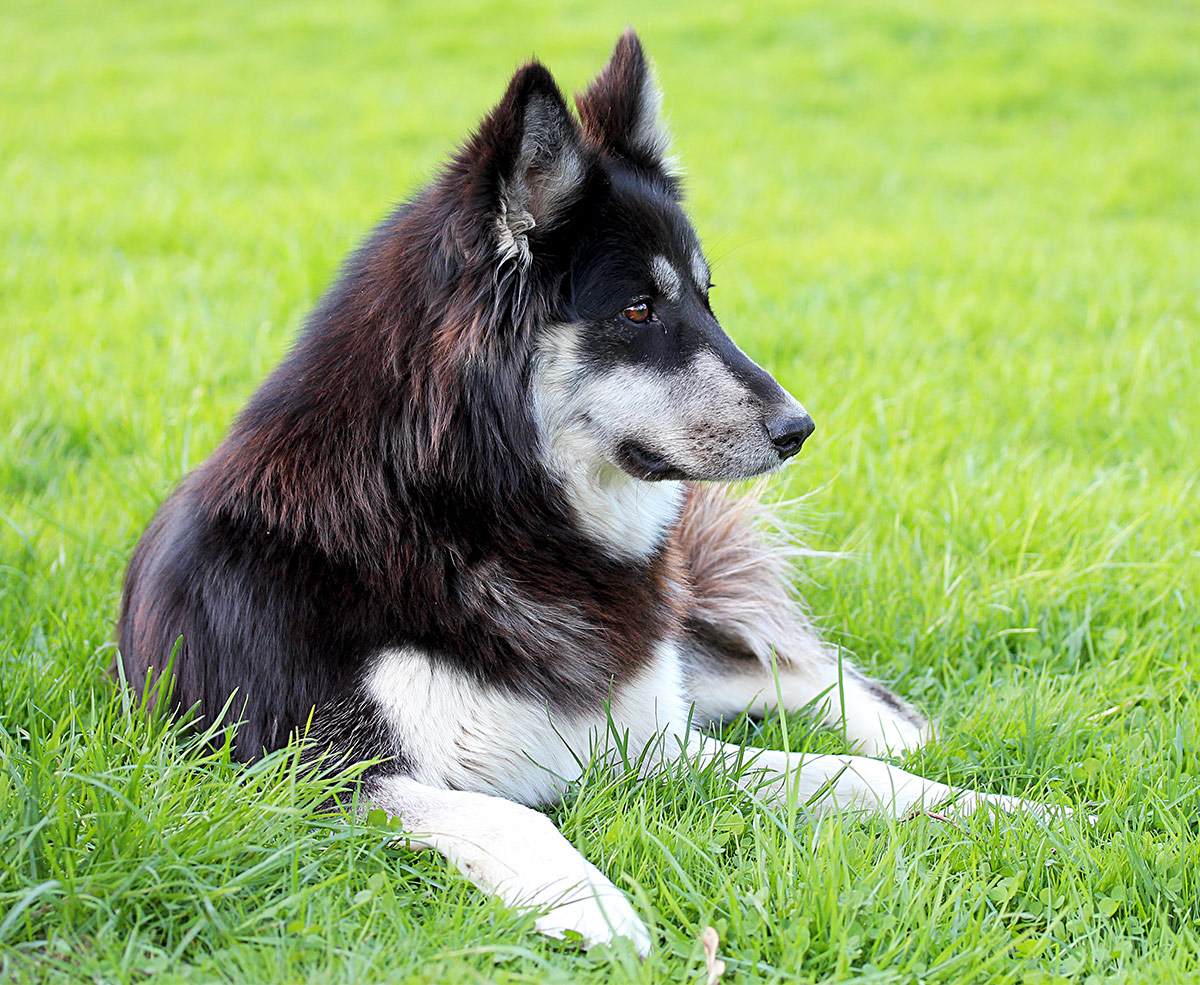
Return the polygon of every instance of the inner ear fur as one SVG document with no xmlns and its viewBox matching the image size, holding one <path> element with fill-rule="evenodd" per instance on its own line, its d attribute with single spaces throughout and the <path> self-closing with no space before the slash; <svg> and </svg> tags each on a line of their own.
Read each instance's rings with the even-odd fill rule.
<svg viewBox="0 0 1200 985">
<path fill-rule="evenodd" d="M 485 205 L 494 211 L 497 245 L 502 263 L 513 259 L 524 268 L 531 260 L 530 236 L 534 230 L 551 228 L 578 196 L 586 179 L 587 159 L 580 131 L 549 71 L 538 62 L 530 62 L 515 73 L 501 102 L 482 124 L 464 159 L 468 166 L 483 168 L 486 176 L 484 185 Z"/>
<path fill-rule="evenodd" d="M 586 90 L 576 94 L 575 99 L 585 138 L 604 151 L 621 156 L 638 166 L 667 172 L 671 171 L 669 153 L 671 139 L 661 120 L 661 95 L 639 39 L 633 29 L 627 29 L 618 41 L 606 66 Z"/>
</svg>

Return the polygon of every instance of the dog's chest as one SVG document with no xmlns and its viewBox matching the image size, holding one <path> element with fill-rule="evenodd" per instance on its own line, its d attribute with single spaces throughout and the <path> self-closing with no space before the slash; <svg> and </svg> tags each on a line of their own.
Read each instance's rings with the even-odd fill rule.
<svg viewBox="0 0 1200 985">
<path fill-rule="evenodd" d="M 565 712 L 552 709 L 551 703 L 473 681 L 454 667 L 412 647 L 381 652 L 367 679 L 367 690 L 392 731 L 400 755 L 415 779 L 435 785 L 494 794 L 531 805 L 551 804 L 597 755 L 618 762 L 620 749 L 633 761 L 652 743 L 663 738 L 665 752 L 675 748 L 674 740 L 688 725 L 677 644 L 673 641 L 660 644 L 647 662 L 626 680 L 615 680 L 609 697 L 584 711 Z"/>
</svg>

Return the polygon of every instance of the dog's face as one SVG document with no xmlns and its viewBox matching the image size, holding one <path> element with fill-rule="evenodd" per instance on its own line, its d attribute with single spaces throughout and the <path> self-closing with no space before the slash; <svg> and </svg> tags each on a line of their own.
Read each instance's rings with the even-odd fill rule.
<svg viewBox="0 0 1200 985">
<path fill-rule="evenodd" d="M 471 153 L 496 168 L 490 188 L 498 192 L 493 248 L 501 263 L 501 276 L 557 277 L 556 315 L 536 325 L 531 390 L 548 457 L 561 472 L 610 468 L 640 479 L 736 480 L 769 472 L 800 450 L 814 425 L 802 406 L 734 344 L 721 328 L 709 302 L 710 271 L 696 235 L 679 204 L 680 190 L 666 157 L 667 138 L 659 123 L 659 97 L 637 37 L 627 32 L 600 77 L 576 99 L 580 122 L 573 120 L 548 72 L 536 63 L 517 72 L 503 102 L 484 125 Z"/>
<path fill-rule="evenodd" d="M 571 265 L 569 294 L 574 320 L 550 334 L 541 349 L 561 388 L 557 425 L 569 425 L 581 448 L 640 479 L 727 480 L 745 478 L 773 470 L 798 451 L 814 427 L 803 407 L 735 345 L 722 329 L 709 303 L 710 271 L 692 227 L 665 186 L 616 161 L 608 161 L 604 194 L 593 203 L 586 234 Z"/>
</svg>

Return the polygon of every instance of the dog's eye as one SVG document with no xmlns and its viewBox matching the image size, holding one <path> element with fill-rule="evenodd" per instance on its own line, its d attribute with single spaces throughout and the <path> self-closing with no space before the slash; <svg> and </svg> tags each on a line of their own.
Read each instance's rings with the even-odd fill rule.
<svg viewBox="0 0 1200 985">
<path fill-rule="evenodd" d="M 622 312 L 623 317 L 635 324 L 643 324 L 650 321 L 654 318 L 654 312 L 648 302 L 644 301 L 640 301 L 624 309 Z"/>
</svg>

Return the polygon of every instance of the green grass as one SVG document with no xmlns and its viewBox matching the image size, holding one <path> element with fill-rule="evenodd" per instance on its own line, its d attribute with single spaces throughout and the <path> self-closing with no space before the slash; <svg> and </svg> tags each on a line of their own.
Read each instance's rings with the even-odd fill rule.
<svg viewBox="0 0 1200 985">
<path fill-rule="evenodd" d="M 717 926 L 731 981 L 1166 982 L 1200 980 L 1200 771 L 1197 723 L 1200 561 L 1200 7 L 1193 3 L 656 4 L 651 8 L 443 1 L 410 9 L 368 4 L 11 4 L 0 24 L 0 758 L 0 978 L 17 981 L 701 982 L 700 929 Z M 235 410 L 277 358 L 344 253 L 385 209 L 420 183 L 499 94 L 514 63 L 536 50 L 570 89 L 587 81 L 626 22 L 636 23 L 658 64 L 698 227 L 715 262 L 715 305 L 727 329 L 809 406 L 820 426 L 785 491 L 810 491 L 814 546 L 852 550 L 853 559 L 816 564 L 806 593 L 832 634 L 941 721 L 944 737 L 907 764 L 941 780 L 1097 808 L 1096 827 L 839 821 L 814 828 L 736 797 L 718 777 L 681 775 L 640 787 L 616 776 L 591 777 L 556 815 L 567 836 L 631 894 L 659 941 L 644 965 L 621 946 L 584 953 L 533 934 L 531 922 L 482 897 L 441 861 L 390 847 L 388 828 L 324 823 L 311 812 L 318 793 L 283 754 L 245 771 L 162 722 L 146 721 L 105 677 L 122 568 L 139 532 L 169 487 L 215 445 Z M 792 720 L 789 741 L 811 749 L 840 745 Z M 782 729 L 734 728 L 776 744 Z"/>
</svg>

